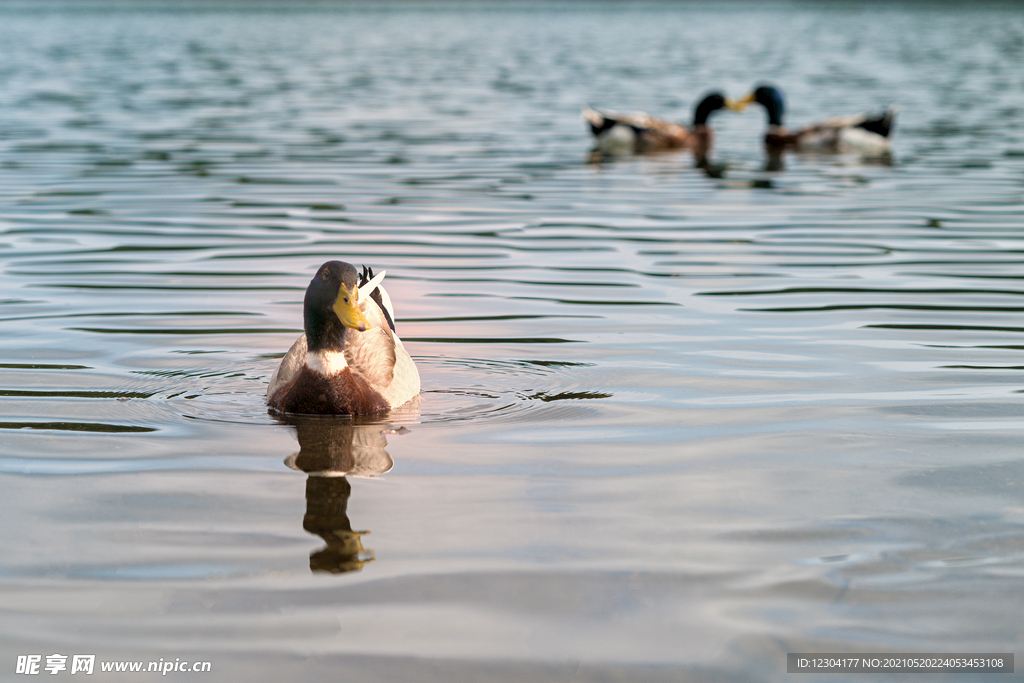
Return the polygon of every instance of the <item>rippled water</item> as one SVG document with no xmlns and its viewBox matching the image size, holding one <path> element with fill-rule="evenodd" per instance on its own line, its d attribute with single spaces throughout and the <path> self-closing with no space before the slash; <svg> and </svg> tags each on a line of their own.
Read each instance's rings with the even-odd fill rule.
<svg viewBox="0 0 1024 683">
<path fill-rule="evenodd" d="M 4 4 L 0 8 L 0 541 L 0 677 L 13 675 L 17 654 L 94 653 L 98 660 L 210 660 L 213 680 L 337 678 L 349 680 L 783 680 L 788 652 L 1012 652 L 1019 641 L 1024 549 L 1024 376 L 1024 75 L 1024 16 L 1017 5 L 714 5 L 308 4 L 285 11 L 252 2 L 177 5 Z M 265 412 L 265 383 L 301 327 L 301 293 L 318 265 L 332 257 L 385 270 L 402 337 L 421 368 L 422 401 L 384 420 L 276 420 Z M 891 164 L 843 156 L 787 156 L 783 169 L 765 170 L 762 111 L 718 115 L 714 167 L 705 173 L 682 153 L 594 161 L 578 110 L 583 103 L 689 119 L 693 102 L 710 87 L 738 96 L 762 79 L 785 88 L 792 124 L 899 103 Z"/>
</svg>

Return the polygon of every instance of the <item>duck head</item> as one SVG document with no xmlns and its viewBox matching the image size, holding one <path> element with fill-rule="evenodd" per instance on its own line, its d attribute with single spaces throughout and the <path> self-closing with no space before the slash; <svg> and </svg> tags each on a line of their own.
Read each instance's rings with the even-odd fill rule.
<svg viewBox="0 0 1024 683">
<path fill-rule="evenodd" d="M 309 351 L 323 350 L 340 351 L 344 348 L 345 327 L 363 332 L 372 326 L 360 310 L 357 285 L 358 273 L 354 266 L 340 261 L 329 261 L 321 266 L 307 288 L 304 300 L 304 325 Z"/>
<path fill-rule="evenodd" d="M 731 109 L 735 108 L 735 103 L 729 100 L 720 92 L 711 92 L 700 101 L 695 109 L 694 118 L 694 127 L 708 124 L 707 120 L 712 113 L 716 111 L 727 107 Z"/>
<path fill-rule="evenodd" d="M 753 103 L 761 104 L 765 109 L 768 115 L 769 125 L 776 126 L 782 126 L 782 120 L 784 112 L 784 98 L 782 92 L 776 87 L 769 85 L 759 85 L 756 89 L 736 103 L 741 109 L 747 105 Z"/>
</svg>

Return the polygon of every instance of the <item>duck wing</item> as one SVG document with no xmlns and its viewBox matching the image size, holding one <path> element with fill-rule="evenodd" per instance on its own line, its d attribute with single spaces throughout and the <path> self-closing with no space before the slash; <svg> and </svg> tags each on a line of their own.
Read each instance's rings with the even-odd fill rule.
<svg viewBox="0 0 1024 683">
<path fill-rule="evenodd" d="M 614 135 L 613 130 L 616 126 L 622 126 L 631 130 L 637 147 L 642 148 L 674 147 L 685 146 L 689 140 L 690 132 L 685 125 L 653 117 L 643 112 L 629 112 L 601 111 L 587 107 L 582 110 L 581 115 L 590 125 L 592 133 L 599 138 L 609 135 Z"/>
<path fill-rule="evenodd" d="M 378 284 L 378 290 L 385 305 L 378 305 L 376 297 L 364 297 L 360 291 L 360 308 L 372 327 L 364 332 L 350 329 L 346 331 L 345 357 L 350 369 L 364 378 L 374 390 L 380 393 L 392 408 L 402 405 L 420 393 L 420 378 L 414 362 L 401 340 L 388 323 L 392 318 L 389 309 L 390 299 L 383 287 Z"/>
<path fill-rule="evenodd" d="M 299 373 L 306 361 L 307 353 L 307 344 L 305 332 L 298 337 L 275 370 L 270 380 L 267 391 L 267 398 L 271 397 L 276 391 L 290 383 Z"/>
<path fill-rule="evenodd" d="M 831 118 L 821 123 L 806 126 L 795 133 L 802 148 L 833 148 L 842 151 L 847 149 L 851 151 L 887 149 L 889 144 L 887 139 L 894 124 L 898 108 L 893 106 L 884 112 L 873 114 L 865 113 Z"/>
<path fill-rule="evenodd" d="M 344 354 L 349 367 L 355 372 L 363 376 L 371 386 L 379 391 L 392 383 L 397 360 L 395 336 L 387 322 L 382 308 L 371 298 L 364 298 L 360 292 L 360 308 L 371 326 L 365 331 L 346 329 Z"/>
</svg>

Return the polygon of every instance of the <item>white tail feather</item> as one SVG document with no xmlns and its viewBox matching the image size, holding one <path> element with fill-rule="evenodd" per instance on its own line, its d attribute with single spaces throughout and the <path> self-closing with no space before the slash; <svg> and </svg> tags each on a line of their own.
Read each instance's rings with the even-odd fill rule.
<svg viewBox="0 0 1024 683">
<path fill-rule="evenodd" d="M 378 272 L 372 279 L 367 282 L 359 292 L 359 298 L 360 302 L 366 299 L 369 299 L 375 289 L 379 287 L 386 273 L 385 269 Z"/>
<path fill-rule="evenodd" d="M 379 291 L 381 296 L 381 300 L 392 321 L 396 320 L 392 304 L 389 296 L 381 284 L 386 274 L 386 270 L 381 270 L 359 290 L 359 303 L 370 300 L 372 294 L 375 289 Z"/>
</svg>

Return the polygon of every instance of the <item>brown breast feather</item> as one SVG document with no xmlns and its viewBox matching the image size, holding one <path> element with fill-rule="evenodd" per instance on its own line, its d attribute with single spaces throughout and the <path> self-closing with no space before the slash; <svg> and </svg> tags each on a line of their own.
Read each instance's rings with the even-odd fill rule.
<svg viewBox="0 0 1024 683">
<path fill-rule="evenodd" d="M 364 379 L 353 373 L 347 368 L 330 376 L 324 376 L 304 366 L 298 375 L 287 384 L 273 394 L 268 401 L 270 408 L 282 412 L 298 414 L 339 415 L 359 415 L 375 413 L 387 410 L 389 406 L 381 394 L 372 388 Z"/>
</svg>

